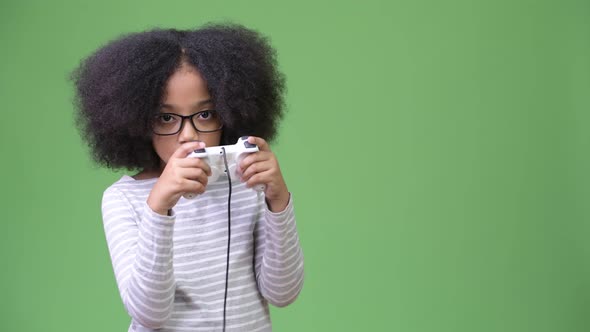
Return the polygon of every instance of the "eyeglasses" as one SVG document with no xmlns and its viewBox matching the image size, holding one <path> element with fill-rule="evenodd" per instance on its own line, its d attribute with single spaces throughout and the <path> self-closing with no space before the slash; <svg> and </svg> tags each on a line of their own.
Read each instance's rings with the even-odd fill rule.
<svg viewBox="0 0 590 332">
<path fill-rule="evenodd" d="M 174 135 L 180 132 L 184 125 L 185 119 L 189 119 L 195 130 L 202 133 L 214 132 L 222 129 L 223 125 L 216 111 L 214 110 L 205 110 L 186 116 L 184 116 L 172 113 L 160 113 L 154 118 L 153 127 L 153 132 L 158 135 Z"/>
</svg>

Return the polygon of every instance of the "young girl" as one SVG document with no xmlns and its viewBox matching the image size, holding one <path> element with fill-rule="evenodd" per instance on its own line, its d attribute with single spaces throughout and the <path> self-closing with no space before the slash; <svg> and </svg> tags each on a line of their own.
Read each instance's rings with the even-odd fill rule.
<svg viewBox="0 0 590 332">
<path fill-rule="evenodd" d="M 83 61 L 73 75 L 77 91 L 77 123 L 97 162 L 112 169 L 140 170 L 133 176 L 125 175 L 104 191 L 102 206 L 105 233 L 120 295 L 131 320 L 129 331 L 271 331 L 268 303 L 281 307 L 293 302 L 301 290 L 303 282 L 303 258 L 296 228 L 292 197 L 282 176 L 278 163 L 267 142 L 274 138 L 284 105 L 284 78 L 277 68 L 275 52 L 263 36 L 242 26 L 226 24 L 209 26 L 188 31 L 158 29 L 124 36 L 102 47 Z M 204 160 L 186 157 L 195 149 L 236 143 L 238 138 L 246 135 L 261 151 L 250 154 L 239 163 L 238 172 L 242 181 L 233 183 L 230 195 L 228 178 L 212 183 L 207 182 L 212 170 Z M 264 193 L 253 190 L 256 185 L 265 185 Z M 198 194 L 195 199 L 184 199 L 183 194 Z"/>
</svg>

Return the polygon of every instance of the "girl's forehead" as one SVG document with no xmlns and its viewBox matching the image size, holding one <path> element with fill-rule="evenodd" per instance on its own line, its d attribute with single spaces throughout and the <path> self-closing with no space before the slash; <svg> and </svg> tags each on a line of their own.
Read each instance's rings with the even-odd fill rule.
<svg viewBox="0 0 590 332">
<path fill-rule="evenodd" d="M 209 99 L 209 94 L 207 84 L 197 70 L 178 70 L 170 77 L 166 85 L 164 98 L 167 100 L 175 100 L 186 103 L 188 101 L 193 102 Z"/>
<path fill-rule="evenodd" d="M 199 109 L 205 106 L 209 106 L 213 104 L 213 101 L 209 98 L 208 98 L 186 105 L 181 105 L 173 103 L 167 102 L 161 103 L 160 106 L 162 109 L 167 111 L 170 110 L 179 110 L 184 108 L 195 109 Z"/>
</svg>

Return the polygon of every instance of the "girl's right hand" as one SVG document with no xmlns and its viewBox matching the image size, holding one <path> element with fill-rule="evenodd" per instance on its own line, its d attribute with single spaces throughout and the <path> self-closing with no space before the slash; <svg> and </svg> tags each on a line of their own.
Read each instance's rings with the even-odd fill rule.
<svg viewBox="0 0 590 332">
<path fill-rule="evenodd" d="M 155 212 L 164 215 L 169 215 L 169 210 L 173 208 L 183 194 L 188 193 L 200 194 L 204 192 L 207 185 L 208 178 L 211 174 L 211 170 L 207 163 L 198 158 L 186 158 L 190 153 L 197 149 L 205 148 L 205 143 L 201 142 L 190 142 L 184 144 L 176 150 L 170 158 L 156 183 L 151 191 L 147 201 L 148 206 Z"/>
</svg>

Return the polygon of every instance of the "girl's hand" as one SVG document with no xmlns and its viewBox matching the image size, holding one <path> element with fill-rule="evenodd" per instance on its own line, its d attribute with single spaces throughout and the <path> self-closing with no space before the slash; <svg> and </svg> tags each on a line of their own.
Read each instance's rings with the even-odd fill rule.
<svg viewBox="0 0 590 332">
<path fill-rule="evenodd" d="M 265 194 L 269 209 L 273 212 L 279 212 L 284 210 L 288 204 L 290 195 L 280 169 L 275 155 L 271 151 L 267 142 L 263 139 L 258 137 L 250 136 L 248 142 L 257 145 L 260 151 L 247 155 L 238 165 L 238 173 L 249 188 L 261 184 L 266 185 Z"/>
<path fill-rule="evenodd" d="M 153 211 L 162 215 L 168 215 L 169 210 L 173 208 L 183 194 L 188 193 L 200 194 L 204 192 L 207 185 L 208 178 L 211 174 L 211 170 L 207 163 L 198 158 L 186 158 L 191 152 L 197 149 L 205 148 L 205 143 L 201 142 L 190 142 L 184 144 L 177 149 L 169 159 L 159 178 L 151 191 L 147 201 L 148 205 Z"/>
</svg>

